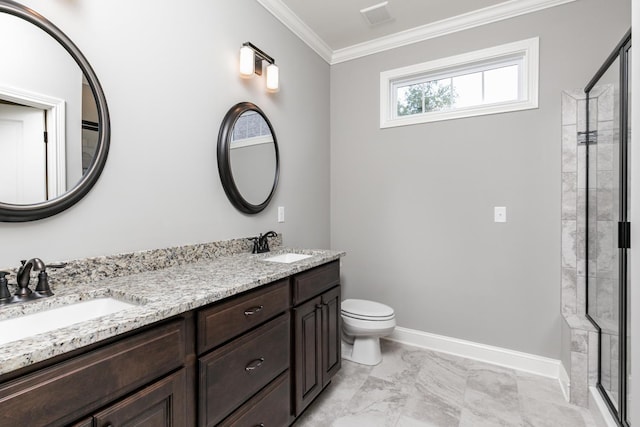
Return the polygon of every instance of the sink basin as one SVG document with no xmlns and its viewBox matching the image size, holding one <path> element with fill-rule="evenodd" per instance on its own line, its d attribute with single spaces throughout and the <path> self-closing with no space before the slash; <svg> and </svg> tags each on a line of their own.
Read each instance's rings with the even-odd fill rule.
<svg viewBox="0 0 640 427">
<path fill-rule="evenodd" d="M 263 261 L 273 262 L 286 263 L 291 263 L 312 257 L 312 255 L 292 253 L 285 253 L 279 255 L 263 259 Z"/>
<path fill-rule="evenodd" d="M 75 303 L 35 313 L 8 319 L 0 320 L 0 345 L 5 343 L 23 339 L 42 333 L 58 329 L 78 323 L 121 311 L 136 306 L 135 304 L 124 302 L 113 298 L 105 297 Z"/>
</svg>

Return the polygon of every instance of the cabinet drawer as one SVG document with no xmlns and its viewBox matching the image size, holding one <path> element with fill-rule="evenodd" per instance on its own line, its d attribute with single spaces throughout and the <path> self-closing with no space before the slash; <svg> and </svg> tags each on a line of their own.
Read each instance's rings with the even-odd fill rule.
<svg viewBox="0 0 640 427">
<path fill-rule="evenodd" d="M 296 275 L 293 280 L 293 304 L 296 305 L 305 301 L 335 286 L 340 283 L 339 261 L 333 261 L 333 262 L 317 267 L 313 269 Z"/>
<path fill-rule="evenodd" d="M 263 289 L 256 290 L 244 295 L 203 310 L 198 313 L 198 353 L 201 354 L 231 339 L 287 310 L 289 306 L 289 279 L 284 279 Z"/>
<path fill-rule="evenodd" d="M 143 333 L 127 338 L 103 348 L 35 372 L 0 386 L 0 425 L 4 427 L 15 426 L 56 425 L 65 424 L 91 412 L 104 405 L 182 365 L 185 355 L 185 325 L 183 320 L 176 320 Z"/>
<path fill-rule="evenodd" d="M 290 331 L 289 314 L 286 313 L 260 327 L 201 358 L 199 363 L 200 387 L 200 426 L 213 426 L 222 420 L 248 399 L 289 367 L 290 347 Z"/>
<path fill-rule="evenodd" d="M 290 382 L 289 371 L 286 371 L 264 389 L 251 399 L 218 426 L 223 427 L 252 427 L 259 426 L 282 427 L 289 425 L 290 415 Z"/>
</svg>

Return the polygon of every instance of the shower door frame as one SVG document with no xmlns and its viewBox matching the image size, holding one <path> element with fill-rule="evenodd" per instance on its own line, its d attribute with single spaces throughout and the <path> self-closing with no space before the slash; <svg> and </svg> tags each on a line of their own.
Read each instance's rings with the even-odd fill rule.
<svg viewBox="0 0 640 427">
<path fill-rule="evenodd" d="M 630 247 L 630 224 L 628 216 L 628 159 L 629 91 L 629 51 L 631 47 L 631 28 L 628 31 L 585 88 L 586 98 L 586 194 L 585 261 L 586 316 L 598 331 L 598 377 L 596 387 L 618 425 L 624 427 L 631 427 L 628 418 L 627 393 L 628 389 L 627 354 L 627 324 L 629 314 L 627 310 L 628 286 L 628 265 L 627 260 Z M 601 382 L 602 364 L 602 331 L 596 320 L 589 313 L 589 294 L 588 290 L 589 272 L 589 156 L 590 139 L 589 118 L 590 92 L 613 63 L 619 59 L 619 69 L 620 86 L 619 107 L 620 115 L 619 120 L 620 166 L 619 189 L 618 246 L 619 297 L 618 308 L 619 312 L 618 383 L 618 410 L 615 406 Z"/>
</svg>

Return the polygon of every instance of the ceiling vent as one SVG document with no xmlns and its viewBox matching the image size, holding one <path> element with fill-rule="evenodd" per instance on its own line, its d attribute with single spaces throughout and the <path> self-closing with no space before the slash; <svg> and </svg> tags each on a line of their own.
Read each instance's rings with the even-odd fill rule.
<svg viewBox="0 0 640 427">
<path fill-rule="evenodd" d="M 392 18 L 388 10 L 388 1 L 380 3 L 360 10 L 360 11 L 367 23 L 371 26 L 375 26 L 392 20 Z"/>
</svg>

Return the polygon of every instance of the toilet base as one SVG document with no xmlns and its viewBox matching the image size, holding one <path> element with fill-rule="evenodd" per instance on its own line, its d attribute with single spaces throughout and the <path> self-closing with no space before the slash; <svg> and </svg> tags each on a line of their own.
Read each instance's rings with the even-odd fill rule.
<svg viewBox="0 0 640 427">
<path fill-rule="evenodd" d="M 380 347 L 379 337 L 355 337 L 352 345 L 342 340 L 342 358 L 360 364 L 371 366 L 377 365 L 382 361 L 382 357 Z"/>
</svg>

